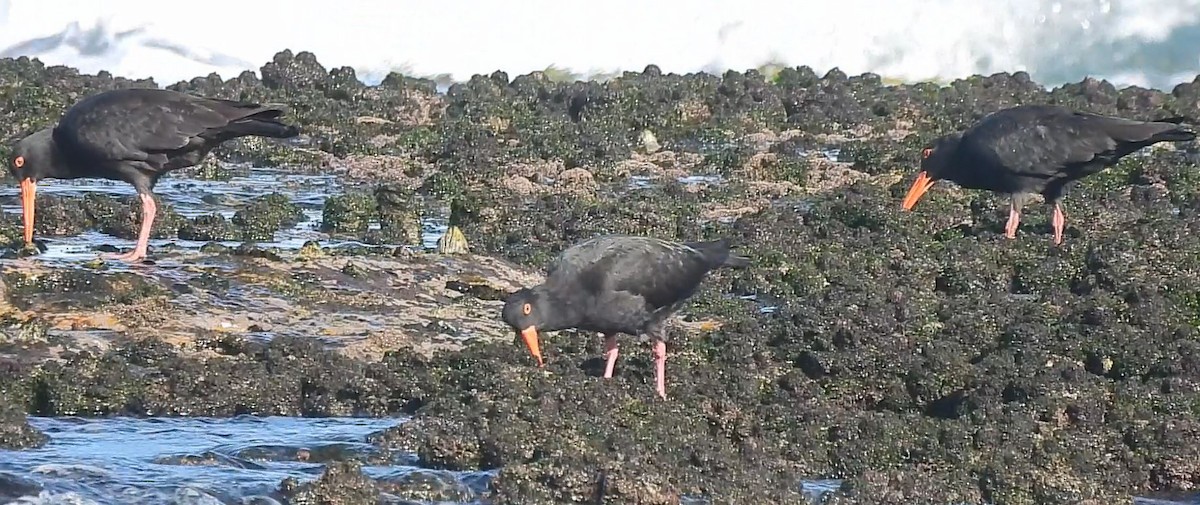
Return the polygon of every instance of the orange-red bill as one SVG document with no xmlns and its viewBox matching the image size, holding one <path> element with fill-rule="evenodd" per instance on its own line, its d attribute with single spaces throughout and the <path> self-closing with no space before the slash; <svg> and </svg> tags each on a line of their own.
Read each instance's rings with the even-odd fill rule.
<svg viewBox="0 0 1200 505">
<path fill-rule="evenodd" d="M 26 244 L 31 244 L 33 239 L 35 209 L 36 185 L 30 178 L 26 178 L 21 181 L 21 185 L 20 189 L 21 193 L 24 233 L 24 240 Z"/>
<path fill-rule="evenodd" d="M 539 367 L 545 366 L 543 360 L 540 350 L 539 340 L 537 331 L 535 327 L 531 326 L 520 332 L 521 336 L 531 353 L 537 360 Z"/>
<path fill-rule="evenodd" d="M 903 201 L 902 206 L 903 210 L 911 210 L 917 202 L 937 181 L 932 178 L 924 171 L 918 174 L 917 178 L 913 183 Z"/>
</svg>

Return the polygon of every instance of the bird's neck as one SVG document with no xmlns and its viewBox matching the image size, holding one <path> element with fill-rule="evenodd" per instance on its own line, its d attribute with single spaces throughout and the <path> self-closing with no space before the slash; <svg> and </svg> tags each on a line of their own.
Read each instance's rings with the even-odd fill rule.
<svg viewBox="0 0 1200 505">
<path fill-rule="evenodd" d="M 584 314 L 583 300 L 577 298 L 579 293 L 571 293 L 565 292 L 560 289 L 542 284 L 534 290 L 540 298 L 545 301 L 543 305 L 546 313 L 542 315 L 540 330 L 551 331 L 574 327 L 582 321 L 582 314 Z"/>
<path fill-rule="evenodd" d="M 87 170 L 80 170 L 75 167 L 81 164 L 61 150 L 51 137 L 39 154 L 45 161 L 41 164 L 42 178 L 68 179 L 80 177 L 80 172 L 87 172 Z"/>
</svg>

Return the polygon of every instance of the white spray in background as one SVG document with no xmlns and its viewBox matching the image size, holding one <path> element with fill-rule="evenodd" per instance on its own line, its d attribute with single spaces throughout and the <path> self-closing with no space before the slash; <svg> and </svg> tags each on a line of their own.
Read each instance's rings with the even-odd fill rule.
<svg viewBox="0 0 1200 505">
<path fill-rule="evenodd" d="M 1093 75 L 1121 85 L 1135 84 L 1169 89 L 1200 72 L 1200 0 L 905 0 L 897 1 L 859 0 L 608 0 L 587 2 L 574 0 L 452 0 L 447 2 L 295 0 L 290 1 L 210 0 L 201 4 L 156 0 L 0 0 L 0 56 L 36 56 L 48 64 L 70 65 L 90 74 L 103 69 L 128 78 L 153 77 L 161 85 L 216 72 L 226 79 L 259 67 L 283 48 L 313 51 L 325 67 L 352 66 L 366 83 L 376 82 L 393 69 L 414 75 L 450 74 L 455 81 L 500 69 L 514 75 L 553 66 L 584 75 L 622 70 L 638 71 L 651 62 L 668 72 L 743 70 L 766 64 L 809 65 L 821 74 L 835 66 L 852 75 L 867 71 L 902 80 L 952 79 L 978 73 L 1025 70 L 1044 85 L 1055 85 Z"/>
</svg>

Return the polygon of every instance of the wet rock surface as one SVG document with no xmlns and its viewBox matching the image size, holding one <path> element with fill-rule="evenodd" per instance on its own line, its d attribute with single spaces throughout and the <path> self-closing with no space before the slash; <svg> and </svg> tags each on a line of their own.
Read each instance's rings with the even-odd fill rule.
<svg viewBox="0 0 1200 505">
<path fill-rule="evenodd" d="M 5 391 L 0 394 L 0 417 L 0 448 L 9 449 L 21 449 L 38 447 L 46 443 L 47 437 L 29 425 L 26 419 L 26 410 L 19 396 Z"/>
<path fill-rule="evenodd" d="M 283 482 L 280 491 L 289 503 L 299 505 L 336 505 L 371 504 L 379 502 L 380 493 L 372 481 L 361 473 L 359 464 L 352 461 L 332 462 L 315 482 L 300 484 L 290 480 Z"/>
<path fill-rule="evenodd" d="M 347 458 L 333 458 L 319 481 L 283 483 L 278 493 L 295 503 L 361 503 L 473 499 L 473 492 L 448 482 L 445 471 L 495 470 L 485 497 L 493 503 L 684 503 L 701 495 L 714 503 L 801 503 L 800 479 L 846 479 L 829 503 L 1122 503 L 1134 495 L 1193 492 L 1199 487 L 1200 283 L 1197 145 L 1150 148 L 1081 183 L 1066 200 L 1067 236 L 1063 247 L 1050 246 L 1048 213 L 1030 204 L 1016 240 L 1002 238 L 1007 199 L 941 184 L 911 213 L 898 208 L 925 143 L 997 109 L 1021 103 L 1054 103 L 1133 118 L 1200 117 L 1200 78 L 1168 92 L 1111 86 L 1092 79 L 1046 91 L 1023 73 L 973 77 L 949 83 L 884 86 L 879 76 L 787 69 L 769 77 L 756 72 L 666 76 L 654 66 L 604 82 L 554 82 L 541 73 L 479 75 L 438 95 L 432 82 L 393 74 L 378 86 L 362 86 L 348 69 L 325 70 L 310 53 L 282 52 L 256 76 L 204 77 L 170 87 L 214 96 L 287 104 L 306 133 L 291 145 L 250 138 L 214 150 L 213 164 L 167 177 L 218 181 L 238 163 L 341 177 L 345 186 L 323 198 L 318 232 L 358 245 L 256 246 L 304 219 L 305 208 L 280 192 L 234 202 L 237 212 L 185 216 L 161 204 L 154 237 L 212 244 L 151 251 L 155 264 L 126 267 L 95 261 L 51 261 L 20 246 L 19 214 L 5 214 L 0 234 L 11 247 L 0 265 L 7 306 L 0 349 L 0 446 L 31 447 L 44 442 L 21 415 L 412 415 L 414 420 L 371 438 L 380 451 L 413 454 L 424 472 L 400 481 L 367 477 Z M 569 244 L 602 233 L 632 233 L 690 240 L 732 236 L 755 267 L 711 277 L 670 328 L 668 402 L 655 399 L 647 343 L 624 336 L 615 378 L 602 381 L 598 336 L 567 331 L 544 335 L 545 369 L 538 369 L 497 318 L 503 292 L 539 281 L 541 266 Z M 50 123 L 77 98 L 107 88 L 155 85 L 12 59 L 0 60 L 5 135 Z M 106 234 L 111 245 L 132 238 L 138 210 L 129 196 L 38 194 L 37 237 L 49 242 L 91 231 Z M 422 218 L 435 208 L 448 208 L 454 233 L 440 246 L 418 246 Z M 0 198 L 12 209 L 16 190 Z"/>
</svg>

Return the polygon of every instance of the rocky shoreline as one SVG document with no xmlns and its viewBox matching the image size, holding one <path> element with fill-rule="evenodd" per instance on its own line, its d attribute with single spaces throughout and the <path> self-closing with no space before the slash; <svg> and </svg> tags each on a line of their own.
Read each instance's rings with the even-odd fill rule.
<svg viewBox="0 0 1200 505">
<path fill-rule="evenodd" d="M 769 78 L 757 72 L 666 76 L 653 66 L 603 82 L 553 82 L 543 74 L 478 76 L 439 95 L 433 82 L 392 74 L 378 86 L 364 86 L 349 68 L 326 70 L 311 53 L 283 51 L 256 76 L 202 77 L 169 87 L 218 97 L 287 104 L 305 132 L 293 145 L 254 140 L 230 142 L 202 167 L 167 177 L 220 179 L 240 163 L 343 177 L 347 189 L 326 199 L 322 229 L 367 245 L 274 250 L 253 245 L 298 220 L 296 207 L 278 194 L 247 201 L 236 216 L 181 216 L 161 207 L 154 237 L 207 241 L 248 241 L 244 246 L 151 250 L 157 265 L 132 269 L 42 262 L 20 247 L 19 214 L 3 215 L 3 327 L 0 336 L 0 448 L 29 448 L 46 442 L 24 415 L 412 415 L 414 420 L 372 438 L 382 449 L 415 453 L 424 468 L 453 470 L 496 469 L 488 503 L 675 504 L 684 496 L 706 496 L 713 504 L 803 503 L 800 479 L 846 479 L 826 503 L 1130 503 L 1131 497 L 1200 490 L 1200 190 L 1200 145 L 1153 148 L 1083 182 L 1066 200 L 1071 218 L 1064 247 L 1050 246 L 1048 216 L 1031 208 L 1016 241 L 1001 237 L 1008 201 L 993 195 L 943 187 L 910 213 L 898 208 L 925 142 L 994 110 L 1021 103 L 1054 103 L 1133 118 L 1200 117 L 1200 77 L 1169 92 L 1113 86 L 1091 79 L 1046 91 L 1022 73 L 975 77 L 946 84 L 884 85 L 879 76 L 785 69 Z M 671 329 L 669 402 L 654 398 L 649 352 L 628 341 L 614 380 L 598 380 L 601 339 L 568 331 L 545 336 L 546 370 L 538 370 L 497 319 L 502 293 L 538 281 L 541 265 L 568 244 L 599 233 L 633 233 L 692 240 L 732 236 L 756 267 L 713 275 Z M 86 75 L 23 58 L 0 60 L 4 137 L 49 124 L 76 99 L 101 90 L 156 83 Z M 128 197 L 38 195 L 37 236 L 71 236 L 90 229 L 132 239 L 137 213 Z M 347 462 L 333 464 L 317 483 L 283 483 L 280 493 L 292 503 L 375 503 L 386 491 Z M 418 219 L 443 205 L 471 247 L 468 254 L 443 254 L 418 247 Z M 401 499 L 434 500 L 452 497 L 400 493 Z"/>
</svg>

